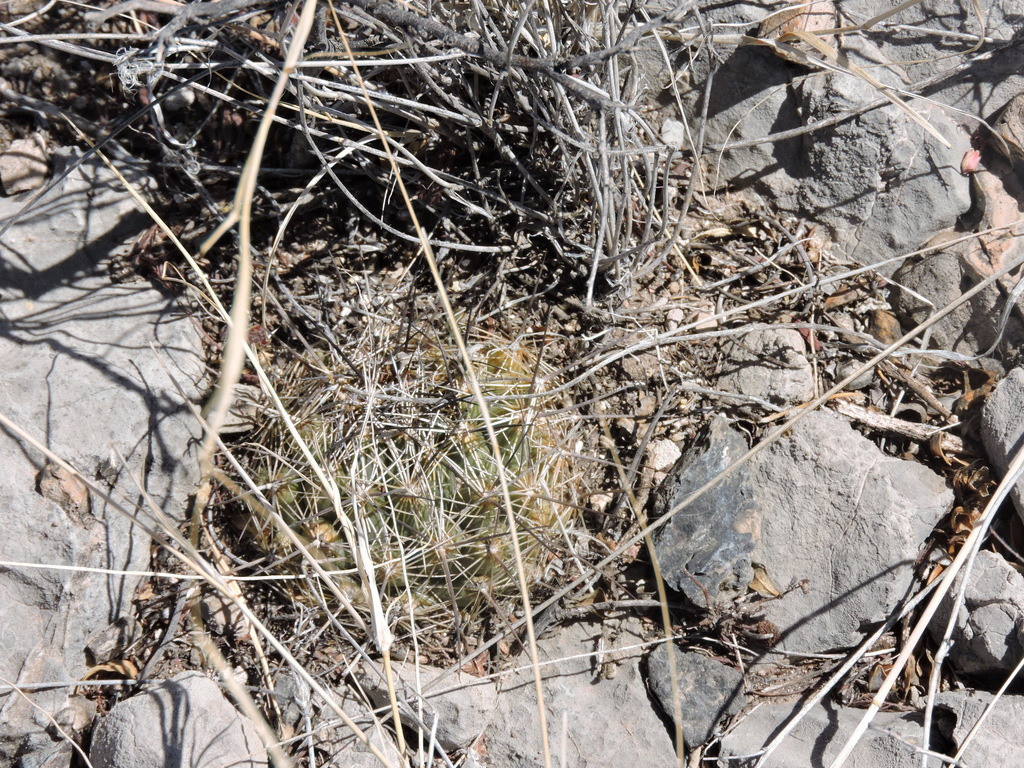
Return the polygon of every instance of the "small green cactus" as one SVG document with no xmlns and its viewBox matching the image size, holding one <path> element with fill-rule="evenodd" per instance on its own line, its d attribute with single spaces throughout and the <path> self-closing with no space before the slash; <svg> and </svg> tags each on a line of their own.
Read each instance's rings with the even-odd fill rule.
<svg viewBox="0 0 1024 768">
<path fill-rule="evenodd" d="M 499 484 L 498 467 L 479 405 L 474 401 L 454 351 L 432 343 L 408 344 L 388 369 L 366 367 L 359 382 L 351 364 L 293 371 L 280 389 L 302 436 L 341 490 L 343 511 L 359 524 L 369 540 L 376 580 L 389 615 L 439 622 L 457 610 L 462 624 L 473 624 L 488 607 L 516 599 L 519 589 L 508 519 Z M 565 433 L 560 422 L 544 414 L 553 404 L 536 357 L 524 342 L 486 336 L 470 345 L 475 373 L 487 403 L 500 451 L 528 584 L 540 581 L 547 565 L 567 549 L 565 534 L 575 517 Z M 340 573 L 338 583 L 357 602 L 359 593 L 350 549 L 326 493 L 319 487 L 286 429 L 273 420 L 261 431 L 254 475 L 266 495 L 327 570 Z"/>
</svg>

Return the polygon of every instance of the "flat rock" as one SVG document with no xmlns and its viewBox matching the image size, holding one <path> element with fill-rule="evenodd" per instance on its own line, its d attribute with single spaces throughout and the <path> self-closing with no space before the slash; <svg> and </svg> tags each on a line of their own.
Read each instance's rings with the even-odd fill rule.
<svg viewBox="0 0 1024 768">
<path fill-rule="evenodd" d="M 769 578 L 780 590 L 799 583 L 804 587 L 763 605 L 763 616 L 781 630 L 780 650 L 813 652 L 856 645 L 864 637 L 863 626 L 885 620 L 912 586 L 915 561 L 931 531 L 952 506 L 953 495 L 943 479 L 921 464 L 889 457 L 839 417 L 825 410 L 810 414 L 754 460 L 750 472 L 759 491 L 760 533 L 752 559 L 763 566 Z"/>
<path fill-rule="evenodd" d="M 864 714 L 864 710 L 841 707 L 827 701 L 817 705 L 809 711 L 764 763 L 762 768 L 827 768 L 838 755 Z M 878 713 L 847 762 L 847 766 L 898 768 L 915 768 L 921 764 L 915 749 L 921 745 L 923 730 L 919 714 Z M 800 709 L 800 703 L 775 705 L 764 704 L 741 717 L 735 727 L 722 739 L 720 759 L 730 758 L 726 764 L 732 766 L 753 766 L 757 761 L 756 757 L 780 729 Z"/>
<path fill-rule="evenodd" d="M 639 620 L 628 620 L 609 635 L 610 625 L 580 623 L 558 628 L 538 641 L 547 725 L 553 765 L 570 765 L 580 768 L 625 765 L 674 765 L 675 750 L 667 729 L 648 698 L 640 670 L 643 638 Z M 524 653 L 521 667 L 503 682 L 493 723 L 483 735 L 488 765 L 504 768 L 532 768 L 543 763 L 537 698 L 528 657 Z"/>
<path fill-rule="evenodd" d="M 954 644 L 949 653 L 949 659 L 960 672 L 990 681 L 999 680 L 1014 669 L 1024 653 L 1024 577 L 998 553 L 981 550 L 976 558 L 966 583 L 964 599 L 959 609 L 953 635 Z M 951 613 L 952 598 L 947 597 L 930 626 L 930 630 L 936 641 L 944 635 Z M 957 584 L 962 586 L 963 579 L 959 576 Z"/>
<path fill-rule="evenodd" d="M 133 512 L 141 503 L 134 476 L 167 513 L 180 520 L 199 473 L 192 453 L 199 428 L 168 375 L 174 376 L 188 397 L 197 398 L 204 373 L 200 342 L 191 322 L 176 310 L 174 302 L 145 283 L 112 285 L 105 264 L 111 253 L 145 225 L 119 181 L 97 160 L 73 169 L 61 185 L 16 221 L 0 242 L 3 298 L 0 344 L 3 413 L 55 453 L 98 481 Z M 0 431 L 0 558 L 5 561 L 120 570 L 147 570 L 150 540 L 141 528 L 88 492 L 83 484 L 6 431 Z M 0 572 L 0 676 L 23 683 L 80 679 L 87 668 L 86 644 L 91 636 L 127 614 L 138 577 L 5 566 Z M 43 713 L 11 694 L 0 694 L 0 761 L 51 745 L 46 714 L 64 708 L 71 686 L 33 694 Z M 12 221 L 22 203 L 0 198 L 0 221 Z M 60 173 L 75 157 L 67 153 L 56 158 Z M 129 173 L 136 185 L 146 181 Z"/>
<path fill-rule="evenodd" d="M 404 719 L 421 719 L 425 738 L 433 731 L 439 744 L 447 751 L 465 750 L 484 732 L 493 715 L 497 698 L 497 689 L 493 680 L 476 678 L 459 671 L 452 672 L 424 665 L 393 663 L 393 670 L 399 683 L 399 698 Z M 386 683 L 380 676 L 364 667 L 359 677 L 360 684 L 377 707 L 390 704 Z"/>
<path fill-rule="evenodd" d="M 268 766 L 267 756 L 254 726 L 229 703 L 216 683 L 197 672 L 186 672 L 117 704 L 108 715 L 98 721 L 89 755 L 94 768 L 159 768 L 188 765 L 227 766 L 234 768 L 258 768 Z"/>
<path fill-rule="evenodd" d="M 753 578 L 751 558 L 759 525 L 755 488 L 748 473 L 742 470 L 674 514 L 656 536 L 656 551 L 665 581 L 672 589 L 682 592 L 697 606 L 706 608 L 708 596 L 715 603 L 742 593 Z M 721 416 L 711 421 L 703 448 L 694 448 L 686 453 L 655 492 L 653 509 L 656 517 L 662 517 L 684 501 L 690 494 L 717 477 L 748 450 L 746 439 Z"/>
<path fill-rule="evenodd" d="M 985 723 L 966 746 L 958 764 L 964 768 L 990 768 L 996 766 L 1007 766 L 1017 763 L 1011 755 L 1019 755 L 1020 745 L 1024 739 L 1024 696 L 1003 695 L 987 714 Z M 982 692 L 950 691 L 936 694 L 936 720 L 938 728 L 946 734 L 954 747 L 948 752 L 955 755 L 964 745 L 970 731 L 993 702 L 993 694 Z"/>
<path fill-rule="evenodd" d="M 778 406 L 796 405 L 813 399 L 815 392 L 815 378 L 813 369 L 805 353 L 805 344 L 800 332 L 794 329 L 775 329 L 769 328 L 752 331 L 726 343 L 723 350 L 725 356 L 717 383 L 718 388 L 756 398 Z"/>
<path fill-rule="evenodd" d="M 0 184 L 5 194 L 12 195 L 37 189 L 46 183 L 49 171 L 46 147 L 41 136 L 34 134 L 31 138 L 14 140 L 8 149 L 0 154 Z"/>
<path fill-rule="evenodd" d="M 982 440 L 989 456 L 996 468 L 1001 474 L 1005 474 L 1016 453 L 1021 449 L 1021 439 L 1024 434 L 1024 369 L 1016 368 L 1009 372 L 999 384 L 984 406 L 982 418 Z M 1024 521 L 1024 479 L 1020 479 L 1010 493 L 1019 515 Z"/>
<path fill-rule="evenodd" d="M 694 579 L 703 584 L 714 600 L 745 589 L 754 577 L 753 563 L 779 591 L 800 584 L 781 599 L 765 602 L 759 614 L 780 630 L 779 650 L 817 652 L 854 645 L 862 639 L 864 625 L 884 620 L 912 586 L 914 562 L 929 533 L 950 507 L 953 497 L 943 480 L 921 464 L 889 457 L 832 412 L 818 411 L 802 419 L 791 430 L 696 501 L 676 513 L 657 539 L 656 549 L 667 583 L 703 608 L 705 599 Z M 660 514 L 681 503 L 685 496 L 719 474 L 747 450 L 744 438 L 719 418 L 709 429 L 709 447 L 686 454 L 655 496 L 655 511 Z"/>
<path fill-rule="evenodd" d="M 720 724 L 727 718 L 734 716 L 746 705 L 746 697 L 743 692 L 744 680 L 742 672 L 699 653 L 682 653 L 673 646 L 661 644 L 648 657 L 648 677 L 651 690 L 666 716 L 681 725 L 685 743 L 689 749 L 709 742 Z M 675 657 L 675 681 L 674 685 L 669 658 L 670 651 Z M 679 708 L 677 713 L 674 692 L 678 692 Z"/>
<path fill-rule="evenodd" d="M 324 706 L 315 720 L 316 746 L 324 757 L 323 765 L 329 768 L 403 768 L 405 762 L 392 734 L 374 714 L 370 707 L 346 687 L 335 691 L 336 699 L 342 710 L 363 733 L 371 745 L 387 760 L 384 766 L 368 745 L 363 743 L 331 707 Z"/>
</svg>

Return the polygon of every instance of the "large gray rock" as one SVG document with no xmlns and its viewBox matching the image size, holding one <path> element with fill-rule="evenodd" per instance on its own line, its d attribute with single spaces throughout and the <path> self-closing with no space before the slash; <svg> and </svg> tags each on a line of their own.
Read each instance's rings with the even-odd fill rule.
<svg viewBox="0 0 1024 768">
<path fill-rule="evenodd" d="M 959 164 L 979 117 L 991 120 L 1000 107 L 1024 87 L 1024 52 L 1011 42 L 1019 26 L 1020 6 L 1018 0 L 997 0 L 985 5 L 986 34 L 995 39 L 968 68 L 960 58 L 943 55 L 957 50 L 966 53 L 972 41 L 940 37 L 940 33 L 970 34 L 980 31 L 971 4 L 949 0 L 910 5 L 886 23 L 907 26 L 825 39 L 880 81 L 900 89 L 927 78 L 936 79 L 924 93 L 931 101 L 902 97 L 953 146 L 946 148 L 897 106 L 887 105 L 810 134 L 707 155 L 708 178 L 758 194 L 774 209 L 822 224 L 846 254 L 867 264 L 916 249 L 935 234 L 955 224 L 970 206 L 968 181 L 958 175 Z M 877 89 L 854 74 L 826 74 L 783 59 L 765 47 L 717 48 L 724 60 L 715 72 L 708 108 L 706 141 L 715 146 L 734 144 L 811 124 L 884 99 Z M 759 23 L 782 8 L 779 3 L 764 2 L 729 2 L 702 6 L 703 23 L 717 35 L 755 34 Z M 687 68 L 693 88 L 683 95 L 684 117 L 694 135 L 710 65 L 698 55 Z M 839 3 L 844 22 L 866 20 L 894 6 L 885 0 L 857 0 Z"/>
<path fill-rule="evenodd" d="M 957 616 L 949 659 L 959 671 L 982 678 L 987 681 L 1000 680 L 1015 668 L 1024 652 L 1024 577 L 998 553 L 983 551 L 978 553 L 966 583 L 964 599 Z M 940 639 L 944 633 L 951 613 L 952 597 L 947 597 L 930 628 L 933 638 Z M 962 576 L 957 582 L 962 586 Z"/>
<path fill-rule="evenodd" d="M 458 671 L 452 673 L 431 666 L 395 663 L 393 667 L 401 710 L 406 724 L 411 726 L 415 720 L 420 719 L 425 739 L 433 732 L 439 745 L 447 751 L 465 750 L 485 731 L 493 716 L 497 698 L 497 689 L 493 680 L 476 678 Z M 387 706 L 390 701 L 386 683 L 380 675 L 364 667 L 358 679 L 362 688 L 377 707 Z"/>
<path fill-rule="evenodd" d="M 676 753 L 666 727 L 649 701 L 640 671 L 643 639 L 640 621 L 630 620 L 617 626 L 581 623 L 562 628 L 538 640 L 549 739 L 553 765 L 570 765 L 579 768 L 626 765 L 673 765 Z M 485 732 L 484 741 L 488 764 L 505 768 L 532 768 L 543 763 L 536 694 L 528 656 L 520 657 L 524 666 L 504 680 L 492 726 Z M 563 743 L 568 753 L 561 753 Z"/>
<path fill-rule="evenodd" d="M 906 262 L 893 276 L 892 305 L 903 325 L 908 328 L 921 324 L 949 304 L 960 299 L 965 289 L 978 280 L 970 273 L 957 248 L 933 253 Z M 986 354 L 999 339 L 998 323 L 1004 302 L 997 287 L 993 286 L 959 306 L 931 327 L 928 344 L 929 348 L 953 351 L 959 354 L 974 356 Z M 1022 339 L 1021 323 L 1011 316 L 1002 338 L 1011 342 Z M 955 233 L 949 232 L 939 236 L 948 240 L 956 237 Z"/>
<path fill-rule="evenodd" d="M 180 315 L 172 301 L 145 283 L 112 285 L 106 273 L 105 259 L 143 224 L 119 181 L 96 160 L 76 169 L 18 221 L 0 240 L 0 279 L 4 300 L 0 322 L 0 409 L 17 424 L 91 478 L 97 478 L 131 511 L 141 502 L 132 475 L 170 515 L 180 518 L 198 477 L 192 449 L 198 428 L 163 367 L 195 398 L 204 372 L 198 338 L 190 321 Z M 89 494 L 84 485 L 6 431 L 0 431 L 0 555 L 3 561 L 121 570 L 145 570 L 149 563 L 149 540 L 141 528 Z M 128 612 L 137 577 L 4 566 L 0 573 L 0 676 L 24 684 L 80 679 L 86 669 L 86 639 Z M 59 712 L 65 705 L 71 686 L 32 694 L 39 711 L 14 694 L 0 694 L 0 762 L 50 745 L 48 714 Z M 25 197 L 0 199 L 0 220 L 9 222 L 25 202 Z M 66 168 L 70 156 L 57 157 Z M 122 470 L 116 454 L 127 458 Z"/>
<path fill-rule="evenodd" d="M 960 161 L 969 144 L 969 136 L 938 108 L 916 103 L 915 108 L 953 145 L 948 149 L 899 108 L 889 105 L 802 137 L 709 155 L 709 176 L 760 196 L 773 210 L 807 218 L 825 227 L 834 242 L 852 259 L 874 264 L 886 257 L 916 249 L 931 235 L 952 225 L 970 206 L 969 182 L 958 174 Z M 707 124 L 707 141 L 714 145 L 729 145 L 818 122 L 878 101 L 878 90 L 855 76 L 810 71 L 780 58 L 767 49 L 742 47 L 731 53 L 715 76 Z M 869 40 L 847 37 L 847 52 L 858 64 L 870 66 L 880 55 Z M 695 120 L 699 104 L 695 96 L 690 119 Z M 881 74 L 881 78 L 897 85 L 899 77 Z M 697 84 L 706 76 L 697 65 Z"/>
<path fill-rule="evenodd" d="M 864 714 L 864 710 L 842 707 L 826 701 L 811 709 L 762 766 L 766 768 L 827 768 L 838 755 Z M 919 714 L 878 713 L 872 724 L 845 765 L 860 768 L 912 768 L 920 765 L 920 758 L 914 750 L 922 744 L 923 730 Z M 742 717 L 734 728 L 722 739 L 720 759 L 731 758 L 725 764 L 732 766 L 753 766 L 757 761 L 756 757 L 785 723 L 797 712 L 801 702 L 778 705 L 764 704 Z"/>
<path fill-rule="evenodd" d="M 1020 754 L 1020 745 L 1024 740 L 1024 697 L 1007 695 L 1000 698 L 992 707 L 983 726 L 975 735 L 966 747 L 958 765 L 964 768 L 987 768 L 1016 765 Z M 953 749 L 948 751 L 952 756 L 962 748 L 970 731 L 993 702 L 993 695 L 983 692 L 950 691 L 939 693 L 936 697 L 936 721 L 940 730 L 944 732 L 952 743 Z"/>
<path fill-rule="evenodd" d="M 982 440 L 992 462 L 1002 475 L 1006 472 L 1017 453 L 1021 450 L 1024 433 L 1024 368 L 1015 368 L 1008 373 L 985 404 L 982 419 Z M 1024 521 L 1024 477 L 1017 482 L 1011 493 L 1018 514 Z"/>
<path fill-rule="evenodd" d="M 322 764 L 330 768 L 382 768 L 382 763 L 369 747 L 360 740 L 331 707 L 324 706 L 313 724 L 316 735 L 316 746 L 325 759 Z M 367 738 L 369 742 L 386 760 L 387 768 L 400 768 L 406 764 L 393 736 L 368 705 L 359 698 L 348 687 L 335 690 L 336 701 L 345 713 Z"/>
<path fill-rule="evenodd" d="M 225 699 L 218 685 L 198 672 L 185 672 L 117 705 L 97 723 L 89 755 L 94 768 L 182 768 L 202 765 L 211 768 L 260 768 L 268 765 L 266 752 L 252 723 L 244 717 Z"/>
<path fill-rule="evenodd" d="M 753 562 L 780 591 L 800 583 L 783 598 L 764 603 L 759 613 L 780 631 L 779 649 L 812 653 L 854 645 L 862 639 L 864 625 L 884 620 L 910 589 L 913 579 L 913 564 L 929 533 L 949 508 L 954 498 L 942 479 L 922 465 L 889 457 L 832 412 L 820 411 L 807 416 L 747 464 L 734 471 L 715 488 L 674 516 L 658 539 L 657 552 L 667 582 L 703 607 L 704 598 L 683 569 L 713 590 L 744 588 L 753 580 Z M 677 503 L 744 453 L 744 438 L 720 421 L 711 427 L 709 448 L 683 457 L 659 493 Z M 668 505 L 663 501 L 655 510 L 663 511 Z"/>
<path fill-rule="evenodd" d="M 877 46 L 884 62 L 895 62 L 909 83 L 946 75 L 925 91 L 926 95 L 944 104 L 986 118 L 1023 88 L 1021 74 L 1024 70 L 1024 54 L 1014 42 L 1019 37 L 1021 8 L 1019 0 L 991 0 L 983 5 L 985 33 L 993 42 L 982 47 L 969 67 L 962 67 L 963 60 L 956 53 L 966 54 L 978 40 L 965 38 L 954 41 L 938 37 L 939 33 L 948 32 L 963 35 L 979 35 L 981 29 L 974 7 L 956 0 L 932 0 L 928 3 L 910 4 L 885 22 L 890 25 L 902 25 L 896 29 L 884 29 L 880 26 L 866 33 Z M 861 23 L 884 12 L 891 12 L 895 5 L 888 0 L 844 0 L 841 5 L 844 15 L 854 23 Z M 974 123 L 958 117 L 971 129 Z M 953 56 L 936 55 L 940 50 Z M 912 102 L 920 109 L 920 102 Z"/>
<path fill-rule="evenodd" d="M 781 590 L 799 582 L 806 586 L 764 606 L 764 617 L 781 630 L 780 649 L 816 652 L 855 645 L 863 638 L 863 626 L 885 620 L 913 585 L 914 564 L 932 529 L 950 509 L 954 496 L 943 479 L 921 464 L 884 455 L 877 446 L 854 430 L 846 421 L 826 410 L 812 413 L 756 458 L 751 469 L 759 489 L 758 502 L 761 513 L 760 537 L 752 557 Z"/>
<path fill-rule="evenodd" d="M 727 718 L 736 715 L 746 704 L 743 673 L 699 653 L 683 653 L 674 647 L 663 643 L 653 651 L 648 660 L 648 676 L 651 690 L 666 716 L 681 726 L 685 743 L 691 748 L 710 742 L 717 726 Z M 670 652 L 675 656 L 675 676 L 673 679 Z M 676 710 L 676 693 L 680 707 Z"/>
</svg>

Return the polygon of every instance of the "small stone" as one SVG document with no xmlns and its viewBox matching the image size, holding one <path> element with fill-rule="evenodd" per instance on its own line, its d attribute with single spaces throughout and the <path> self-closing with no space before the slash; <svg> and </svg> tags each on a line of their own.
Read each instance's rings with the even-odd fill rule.
<svg viewBox="0 0 1024 768">
<path fill-rule="evenodd" d="M 10 147 L 0 156 L 0 180 L 5 194 L 12 195 L 41 188 L 46 182 L 49 174 L 48 155 L 43 138 L 37 134 L 27 139 L 19 139 L 12 142 Z"/>
<path fill-rule="evenodd" d="M 967 581 L 963 603 L 959 610 L 949 659 L 960 672 L 989 680 L 1000 679 L 1015 668 L 1024 650 L 1024 577 L 997 552 L 981 551 L 977 555 Z M 940 608 L 936 619 L 929 628 L 936 641 L 943 635 L 951 613 L 951 598 L 947 596 Z"/>
<path fill-rule="evenodd" d="M 204 596 L 200 604 L 200 609 L 203 620 L 207 628 L 213 633 L 220 636 L 238 637 L 244 634 L 246 630 L 246 621 L 237 604 L 218 593 L 214 592 Z"/>
<path fill-rule="evenodd" d="M 982 439 L 987 452 L 996 468 L 1001 474 L 1006 472 L 1019 447 L 1021 438 L 1024 433 L 1024 368 L 1015 368 L 1000 382 L 995 391 L 985 403 L 982 420 Z M 1019 479 L 1011 493 L 1019 517 L 1024 521 L 1024 479 Z"/>
<path fill-rule="evenodd" d="M 55 718 L 67 729 L 73 730 L 77 733 L 83 733 L 93 722 L 97 713 L 97 704 L 83 695 L 79 694 L 71 697 L 68 701 L 68 705 Z"/>
<path fill-rule="evenodd" d="M 438 742 L 446 751 L 465 749 L 481 735 L 490 723 L 495 709 L 498 692 L 493 681 L 474 677 L 462 672 L 450 672 L 434 667 L 395 663 L 394 670 L 399 686 L 401 706 L 408 716 L 420 716 L 427 730 L 433 728 Z M 376 673 L 364 668 L 359 678 L 361 685 L 376 706 L 385 706 L 390 702 L 386 684 Z"/>
<path fill-rule="evenodd" d="M 662 126 L 660 137 L 665 144 L 676 149 L 680 149 L 686 144 L 687 138 L 687 132 L 685 124 L 675 119 L 670 118 L 665 120 Z"/>
<path fill-rule="evenodd" d="M 673 589 L 683 592 L 695 605 L 705 608 L 708 596 L 713 601 L 742 592 L 754 576 L 750 558 L 754 545 L 753 532 L 757 530 L 755 497 L 757 489 L 751 485 L 746 471 L 742 469 L 725 483 L 720 484 L 675 513 L 671 521 L 662 528 L 656 539 L 656 551 L 666 583 Z M 706 451 L 689 451 L 684 463 L 675 465 L 667 481 L 660 486 L 654 495 L 654 513 L 657 518 L 669 513 L 693 492 L 715 478 L 749 449 L 744 437 L 729 425 L 724 417 L 716 417 L 709 426 Z"/>
<path fill-rule="evenodd" d="M 681 727 L 686 745 L 691 748 L 710 742 L 717 726 L 739 712 L 747 702 L 743 692 L 744 678 L 741 672 L 698 653 L 682 653 L 674 647 L 663 644 L 654 650 L 648 660 L 649 682 L 655 697 L 665 714 Z M 670 649 L 675 658 L 675 683 L 671 674 Z M 675 711 L 674 694 L 678 690 L 679 712 Z"/>
<path fill-rule="evenodd" d="M 381 768 L 382 763 L 373 753 L 337 715 L 332 707 L 325 706 L 314 722 L 314 730 L 317 734 L 317 749 L 323 751 L 325 760 L 320 764 L 328 768 Z M 403 766 L 405 762 L 391 734 L 383 728 L 381 722 L 364 702 L 357 698 L 349 688 L 335 690 L 337 704 L 364 734 L 374 749 L 384 756 L 388 766 Z"/>
<path fill-rule="evenodd" d="M 548 738 L 553 765 L 567 765 L 576 768 L 605 768 L 609 766 L 664 766 L 676 764 L 674 746 L 663 722 L 651 704 L 640 670 L 646 633 L 639 620 L 631 619 L 620 622 L 579 623 L 557 628 L 538 639 L 537 645 L 547 717 Z M 494 719 L 483 738 L 489 765 L 502 768 L 534 768 L 543 762 L 535 683 L 529 659 L 524 655 L 518 669 L 504 678 Z"/>
<path fill-rule="evenodd" d="M 86 641 L 85 649 L 86 659 L 90 666 L 104 664 L 122 656 L 125 650 L 134 640 L 139 628 L 137 623 L 133 618 L 126 616 L 118 619 L 105 628 L 93 633 Z"/>
<path fill-rule="evenodd" d="M 656 472 L 665 471 L 672 467 L 681 456 L 683 451 L 672 441 L 667 439 L 658 439 L 652 441 L 648 447 L 648 466 Z"/>
<path fill-rule="evenodd" d="M 288 670 L 278 675 L 275 681 L 275 692 L 281 712 L 282 720 L 286 726 L 293 729 L 299 725 L 304 716 L 308 716 L 311 710 L 312 694 L 310 686 L 296 672 Z"/>
<path fill-rule="evenodd" d="M 978 691 L 944 691 L 936 695 L 937 726 L 949 739 L 956 751 L 965 748 L 960 764 L 966 767 L 1011 765 L 1014 761 L 1007 757 L 1019 753 L 1019 746 L 1022 740 L 1021 725 L 1024 721 L 1024 696 L 1014 695 L 1004 695 L 994 702 L 992 694 Z M 984 717 L 984 727 L 975 732 L 974 728 Z"/>
<path fill-rule="evenodd" d="M 809 401 L 815 394 L 814 370 L 804 353 L 805 344 L 798 330 L 792 329 L 766 329 L 754 331 L 724 345 L 726 359 L 723 363 L 724 371 L 717 384 L 721 389 L 765 400 L 777 405 L 793 405 Z"/>
<path fill-rule="evenodd" d="M 847 390 L 853 391 L 863 389 L 871 385 L 874 380 L 874 369 L 868 369 L 862 373 L 847 385 Z M 836 378 L 840 381 L 844 380 L 863 365 L 862 361 L 856 360 L 844 360 L 837 366 L 836 373 Z"/>
<path fill-rule="evenodd" d="M 715 315 L 714 311 L 701 311 L 696 314 L 694 329 L 697 331 L 705 331 L 717 329 L 720 321 L 713 319 Z"/>
</svg>

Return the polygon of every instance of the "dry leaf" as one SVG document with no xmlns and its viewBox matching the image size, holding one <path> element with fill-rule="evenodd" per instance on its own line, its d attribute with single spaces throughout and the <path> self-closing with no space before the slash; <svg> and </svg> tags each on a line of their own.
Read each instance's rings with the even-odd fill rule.
<svg viewBox="0 0 1024 768">
<path fill-rule="evenodd" d="M 902 336 L 902 329 L 894 313 L 880 309 L 875 309 L 870 314 L 868 330 L 871 335 L 886 346 L 891 345 Z"/>
<path fill-rule="evenodd" d="M 752 564 L 754 572 L 754 577 L 748 587 L 763 597 L 781 597 L 782 593 L 774 584 L 768 575 L 764 566 L 756 563 Z"/>
<path fill-rule="evenodd" d="M 777 40 L 798 31 L 812 33 L 834 29 L 836 25 L 836 14 L 834 4 L 828 0 L 815 0 L 800 5 L 787 7 L 767 17 L 759 26 L 758 37 L 768 40 Z"/>
<path fill-rule="evenodd" d="M 696 234 L 692 240 L 697 240 L 707 238 L 722 238 L 729 237 L 735 234 L 733 228 L 722 226 L 717 227 L 713 227 Z"/>
<path fill-rule="evenodd" d="M 866 292 L 862 289 L 858 287 L 847 287 L 837 291 L 824 300 L 824 311 L 831 311 L 866 298 Z"/>
<path fill-rule="evenodd" d="M 83 680 L 112 678 L 117 679 L 137 679 L 139 672 L 137 666 L 131 661 L 127 659 L 120 659 L 97 665 L 89 669 L 83 677 Z"/>
</svg>

